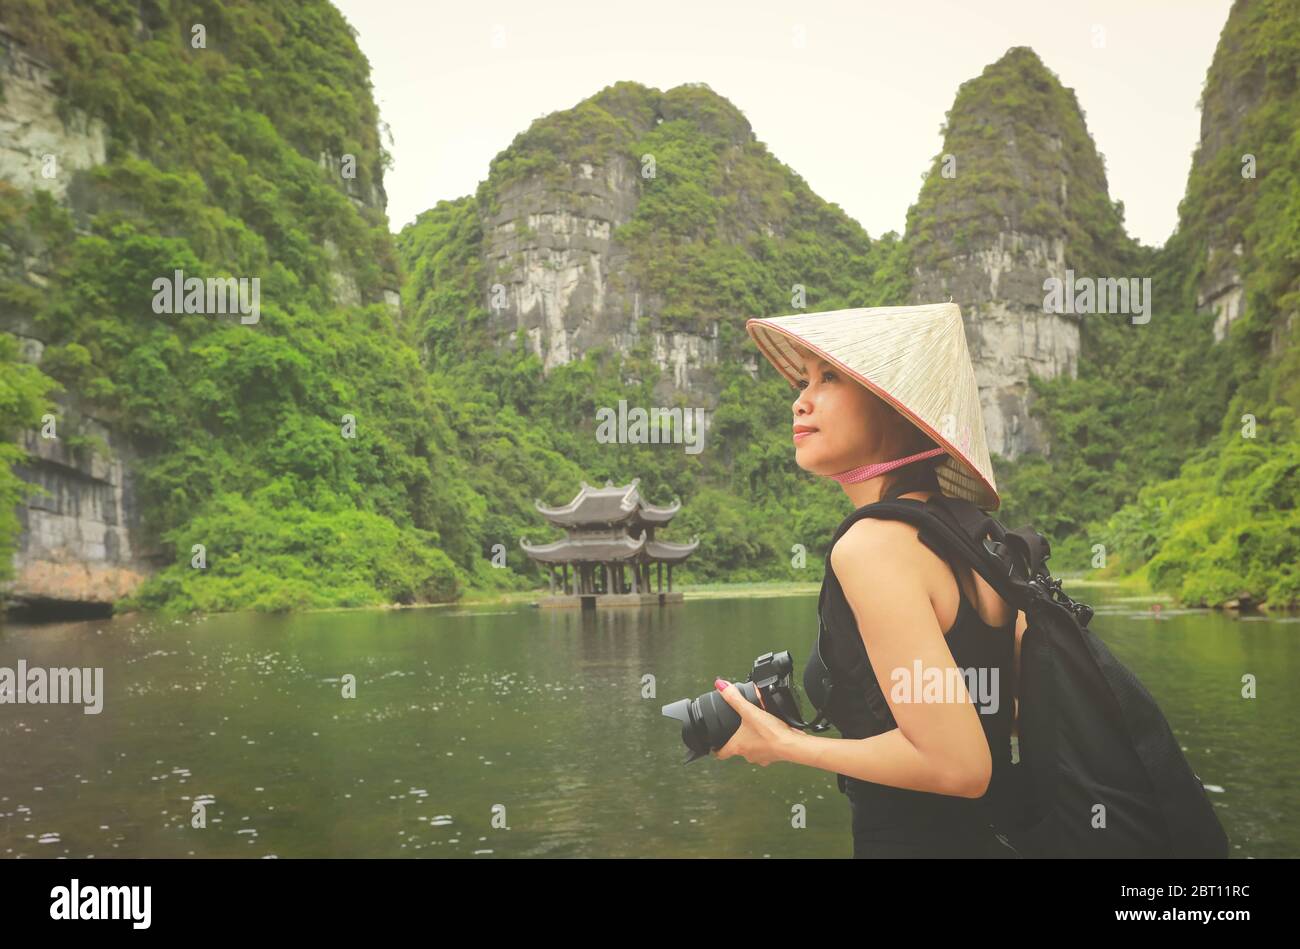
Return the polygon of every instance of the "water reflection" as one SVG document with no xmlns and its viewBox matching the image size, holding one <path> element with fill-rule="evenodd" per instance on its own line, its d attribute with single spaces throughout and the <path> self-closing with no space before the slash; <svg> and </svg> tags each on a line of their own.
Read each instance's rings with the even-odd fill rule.
<svg viewBox="0 0 1300 949">
<path fill-rule="evenodd" d="M 136 617 L 0 629 L 0 666 L 103 667 L 105 698 L 101 715 L 84 715 L 80 706 L 0 704 L 0 856 L 435 856 L 476 858 L 547 856 L 850 856 L 848 806 L 830 773 L 788 764 L 761 767 L 706 758 L 686 766 L 676 727 L 659 713 L 663 703 L 705 692 L 716 676 L 742 680 L 762 651 L 789 649 L 801 669 L 815 633 L 813 596 L 688 601 L 673 607 L 585 612 L 482 608 L 327 613 L 288 617 L 245 615 L 176 620 Z M 1289 786 L 1297 771 L 1293 727 L 1300 703 L 1290 685 L 1299 663 L 1291 618 L 1244 618 L 1109 599 L 1090 587 L 1083 598 L 1099 611 L 1094 627 L 1157 696 L 1196 771 L 1207 783 L 1238 856 L 1296 856 L 1300 842 Z M 1242 698 L 1243 676 L 1254 675 L 1260 698 Z"/>
</svg>

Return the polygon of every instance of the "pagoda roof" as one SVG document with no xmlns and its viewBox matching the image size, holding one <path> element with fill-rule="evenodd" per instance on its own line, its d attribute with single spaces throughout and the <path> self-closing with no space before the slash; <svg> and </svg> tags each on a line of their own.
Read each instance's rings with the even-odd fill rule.
<svg viewBox="0 0 1300 949">
<path fill-rule="evenodd" d="M 699 547 L 699 538 L 696 534 L 687 545 L 657 540 L 651 540 L 646 543 L 646 552 L 648 559 L 657 562 L 677 563 L 683 561 Z"/>
<path fill-rule="evenodd" d="M 648 539 L 644 528 L 636 539 L 624 532 L 609 531 L 558 540 L 547 544 L 531 545 L 521 537 L 519 546 L 534 560 L 552 563 L 592 562 L 658 562 L 677 563 L 685 560 L 700 545 L 698 536 L 693 537 L 687 545 Z"/>
<path fill-rule="evenodd" d="M 680 500 L 676 499 L 670 506 L 656 506 L 647 502 L 638 492 L 639 477 L 629 484 L 617 487 L 607 480 L 605 488 L 594 488 L 583 481 L 577 495 L 566 505 L 555 507 L 546 506 L 539 500 L 535 500 L 536 509 L 554 526 L 569 528 L 644 524 L 658 526 L 668 524 L 680 509 Z"/>
</svg>

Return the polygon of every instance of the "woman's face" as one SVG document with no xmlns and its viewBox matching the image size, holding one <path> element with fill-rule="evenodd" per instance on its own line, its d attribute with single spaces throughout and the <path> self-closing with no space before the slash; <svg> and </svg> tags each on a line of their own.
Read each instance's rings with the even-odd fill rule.
<svg viewBox="0 0 1300 949">
<path fill-rule="evenodd" d="M 800 390 L 793 404 L 793 437 L 796 463 L 805 470 L 817 475 L 829 475 L 891 457 L 898 439 L 889 417 L 893 410 L 853 378 L 820 358 L 797 347 L 808 381 L 800 380 L 795 387 Z M 800 434 L 803 429 L 812 429 L 809 434 Z"/>
</svg>

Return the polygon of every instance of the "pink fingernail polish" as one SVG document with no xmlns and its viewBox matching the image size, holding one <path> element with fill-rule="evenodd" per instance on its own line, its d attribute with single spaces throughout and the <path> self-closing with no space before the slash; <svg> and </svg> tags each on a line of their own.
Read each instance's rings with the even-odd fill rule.
<svg viewBox="0 0 1300 949">
<path fill-rule="evenodd" d="M 724 691 L 730 684 L 729 682 L 721 678 L 715 678 L 715 688 L 719 691 Z"/>
</svg>

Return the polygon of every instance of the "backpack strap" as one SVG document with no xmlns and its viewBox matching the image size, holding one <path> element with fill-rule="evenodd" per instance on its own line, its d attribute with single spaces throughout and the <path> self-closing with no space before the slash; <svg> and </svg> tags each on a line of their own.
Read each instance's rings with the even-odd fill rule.
<svg viewBox="0 0 1300 949">
<path fill-rule="evenodd" d="M 972 503 L 937 494 L 927 501 L 900 498 L 868 505 L 855 511 L 845 523 L 850 524 L 863 517 L 902 520 L 918 527 L 918 539 L 945 561 L 971 566 L 1006 602 L 1021 610 L 1035 598 L 1035 592 L 1027 587 L 1032 575 L 1021 552 L 1026 542 L 1023 537 L 1009 534 L 1001 524 Z M 843 524 L 835 540 L 848 528 Z"/>
<path fill-rule="evenodd" d="M 1008 603 L 1020 610 L 1039 600 L 1043 593 L 1027 582 L 1032 573 L 1025 559 L 1045 560 L 1046 540 L 1035 543 L 1023 533 L 1039 536 L 1028 527 L 1013 533 L 1007 532 L 998 521 L 981 511 L 972 503 L 937 495 L 927 502 L 902 497 L 866 505 L 847 516 L 832 537 L 831 548 L 855 522 L 865 517 L 903 521 L 918 527 L 918 538 L 948 564 L 958 563 L 970 566 Z M 854 688 L 864 699 L 875 718 L 890 727 L 897 725 L 877 680 L 865 648 L 855 648 L 853 661 L 845 672 L 841 688 Z M 819 599 L 819 640 L 827 632 L 823 611 L 824 585 L 823 599 Z M 828 551 L 826 569 L 832 571 Z M 976 537 L 985 538 L 983 545 L 976 542 Z"/>
<path fill-rule="evenodd" d="M 1006 531 L 1001 543 L 1009 545 L 1027 567 L 1030 577 L 1039 574 L 1049 574 L 1046 562 L 1050 555 L 1050 544 L 1047 539 L 1030 527 L 1024 527 L 1013 531 Z"/>
<path fill-rule="evenodd" d="M 842 675 L 837 675 L 821 655 L 823 637 L 827 636 L 827 628 L 819 599 L 818 617 L 819 621 L 818 637 L 814 645 L 825 674 L 822 681 L 826 691 L 823 709 L 819 711 L 819 720 L 830 715 L 833 708 L 832 701 L 838 685 L 846 693 L 851 687 L 863 695 L 871 713 L 876 719 L 894 728 L 897 724 L 876 678 L 864 647 L 853 650 L 854 659 Z"/>
</svg>

